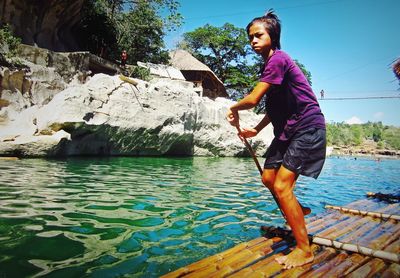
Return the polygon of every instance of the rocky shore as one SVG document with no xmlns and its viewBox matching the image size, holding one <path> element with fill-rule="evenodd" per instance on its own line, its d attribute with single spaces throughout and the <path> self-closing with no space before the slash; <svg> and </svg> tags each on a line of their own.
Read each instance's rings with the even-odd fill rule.
<svg viewBox="0 0 400 278">
<path fill-rule="evenodd" d="M 332 149 L 330 153 L 332 155 L 337 155 L 356 156 L 381 157 L 400 158 L 400 150 L 382 149 L 377 147 L 376 143 L 370 141 L 366 141 L 360 146 L 333 146 L 331 147 Z"/>
</svg>

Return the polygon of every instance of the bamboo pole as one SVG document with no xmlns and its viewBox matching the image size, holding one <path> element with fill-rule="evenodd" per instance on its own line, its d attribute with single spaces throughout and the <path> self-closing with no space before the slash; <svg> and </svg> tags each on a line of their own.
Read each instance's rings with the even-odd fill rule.
<svg viewBox="0 0 400 278">
<path fill-rule="evenodd" d="M 260 175 L 262 178 L 263 172 L 263 170 L 258 160 L 252 147 L 246 138 L 239 135 L 241 131 L 239 125 L 237 125 L 235 126 L 239 134 L 238 135 L 239 139 L 244 143 L 252 157 L 258 169 Z M 281 213 L 286 220 L 286 217 L 280 206 L 279 200 L 277 198 L 274 194 L 274 193 L 270 191 Z"/>
<path fill-rule="evenodd" d="M 378 212 L 374 212 L 361 210 L 353 209 L 348 208 L 339 206 L 326 205 L 325 208 L 328 209 L 332 209 L 342 211 L 340 212 L 351 213 L 357 215 L 365 216 L 369 216 L 386 220 L 391 219 L 398 221 L 400 220 L 400 215 L 386 214 Z"/>
<path fill-rule="evenodd" d="M 378 274 L 385 269 L 386 266 L 384 262 L 380 259 L 375 258 L 355 270 L 351 273 L 346 276 L 346 277 L 350 278 L 369 277 L 379 277 Z"/>
<path fill-rule="evenodd" d="M 131 84 L 135 86 L 139 83 L 134 80 L 128 77 L 123 75 L 119 75 L 119 78 L 123 81 Z"/>
<path fill-rule="evenodd" d="M 333 247 L 337 249 L 342 250 L 353 252 L 368 256 L 385 259 L 391 261 L 399 263 L 400 261 L 400 254 L 397 254 L 380 250 L 377 250 L 355 244 L 342 242 L 326 238 L 321 237 L 316 235 L 310 235 L 311 242 L 316 244 L 331 247 Z M 263 229 L 265 232 L 271 234 L 269 235 L 275 234 L 276 236 L 287 237 L 291 236 L 289 231 L 281 228 L 271 227 L 265 227 L 264 225 Z"/>
<path fill-rule="evenodd" d="M 355 201 L 349 204 L 348 205 L 348 206 L 355 207 L 365 207 L 367 205 L 371 205 L 369 204 L 374 203 L 370 200 L 366 199 L 361 199 L 356 201 Z"/>
<path fill-rule="evenodd" d="M 215 255 L 203 259 L 169 273 L 163 276 L 164 278 L 171 277 L 183 277 L 181 276 L 189 277 L 193 276 L 200 277 L 206 277 L 212 274 L 223 273 L 231 271 L 235 271 L 236 270 L 230 266 L 235 264 L 246 263 L 243 261 L 247 260 L 246 256 L 251 256 L 255 260 L 272 252 L 272 246 L 282 240 L 279 238 L 268 239 L 264 237 L 259 237 L 247 242 L 242 243 Z"/>
<path fill-rule="evenodd" d="M 340 214 L 338 211 L 336 214 L 331 217 L 325 219 L 325 221 L 320 222 L 318 225 L 310 227 L 307 227 L 307 231 L 312 234 L 319 232 L 321 232 L 329 228 L 335 224 L 335 223 L 339 223 L 343 221 L 345 221 L 349 219 L 349 217 L 348 215 Z"/>
<path fill-rule="evenodd" d="M 379 223 L 375 221 L 368 221 L 368 222 L 364 224 L 356 230 L 349 233 L 344 237 L 343 237 L 339 240 L 346 242 L 350 242 L 357 239 L 362 238 L 362 236 L 370 231 L 371 229 L 375 229 L 380 223 Z"/>
<path fill-rule="evenodd" d="M 350 207 L 356 209 L 360 209 L 364 210 L 373 211 L 378 209 L 383 206 L 382 205 L 381 203 L 368 199 L 365 199 L 360 202 L 359 202 L 347 204 L 347 207 Z"/>
<path fill-rule="evenodd" d="M 384 271 L 380 277 L 382 278 L 399 277 L 400 277 L 400 266 L 399 264 L 395 264 L 393 263 Z"/>
<path fill-rule="evenodd" d="M 362 219 L 364 218 L 358 219 L 349 218 L 344 221 L 340 222 L 339 222 L 329 228 L 325 230 L 323 230 L 317 233 L 314 233 L 321 237 L 328 237 L 332 239 L 336 238 L 343 235 L 348 232 L 352 229 L 354 229 L 362 225 L 368 221 L 367 219 Z"/>
<path fill-rule="evenodd" d="M 377 238 L 373 240 L 370 242 L 371 248 L 378 247 L 383 250 L 388 246 L 392 244 L 400 237 L 400 225 L 395 225 L 397 226 L 394 226 L 385 231 L 385 233 L 381 235 Z"/>
<path fill-rule="evenodd" d="M 312 262 L 305 265 L 293 268 L 290 269 L 280 273 L 277 275 L 273 277 L 275 278 L 286 278 L 299 277 L 311 270 L 314 267 L 320 264 L 329 260 L 335 256 L 337 252 L 335 249 L 331 248 L 326 248 L 320 252 L 317 255 L 316 253 L 314 259 Z M 312 248 L 316 249 L 316 250 L 320 248 L 320 246 L 315 244 L 312 244 Z"/>
<path fill-rule="evenodd" d="M 399 212 L 400 210 L 400 203 L 395 203 L 391 204 L 379 210 L 376 210 L 379 212 L 389 214 L 395 214 Z"/>
<path fill-rule="evenodd" d="M 366 261 L 366 257 L 356 253 L 355 253 L 353 254 L 352 254 L 347 258 L 343 261 L 337 265 L 333 267 L 328 271 L 325 274 L 326 277 L 344 277 L 344 273 L 350 269 L 352 268 L 354 269 Z"/>
<path fill-rule="evenodd" d="M 341 277 L 345 277 L 345 276 L 350 274 L 361 266 L 362 266 L 372 260 L 372 258 L 367 256 L 364 256 L 360 254 L 356 253 L 355 253 L 351 255 L 353 256 L 351 257 L 357 256 L 361 256 L 359 258 L 355 257 L 357 258 L 355 260 L 351 259 L 352 263 L 354 260 L 354 264 L 353 264 L 342 273 Z"/>
<path fill-rule="evenodd" d="M 383 259 L 398 263 L 400 262 L 400 255 L 398 254 L 393 253 L 380 250 L 377 250 L 366 247 L 361 246 L 354 244 L 341 242 L 324 238 L 313 236 L 312 241 L 313 243 L 317 244 L 336 248 L 342 250 L 358 253 L 364 255 Z"/>
<path fill-rule="evenodd" d="M 19 160 L 19 158 L 18 157 L 6 156 L 0 156 L 0 160 Z"/>
<path fill-rule="evenodd" d="M 313 278 L 328 277 L 332 277 L 325 274 L 335 266 L 341 263 L 348 258 L 348 254 L 344 253 L 341 253 L 336 256 L 330 260 L 326 261 L 324 261 L 324 264 L 319 267 L 312 270 L 303 275 L 302 274 L 302 278 Z"/>
<path fill-rule="evenodd" d="M 400 226 L 398 225 L 393 225 L 393 223 L 389 222 L 385 222 L 380 225 L 376 227 L 372 230 L 366 235 L 358 240 L 358 244 L 372 248 L 377 245 L 374 243 L 377 241 L 379 242 L 378 246 L 380 246 L 380 248 L 383 248 L 382 244 L 384 243 L 378 238 L 385 237 L 386 233 L 392 234 L 396 236 L 398 233 Z"/>
<path fill-rule="evenodd" d="M 393 242 L 389 245 L 383 249 L 384 251 L 396 253 L 400 253 L 400 240 L 399 238 Z"/>
</svg>

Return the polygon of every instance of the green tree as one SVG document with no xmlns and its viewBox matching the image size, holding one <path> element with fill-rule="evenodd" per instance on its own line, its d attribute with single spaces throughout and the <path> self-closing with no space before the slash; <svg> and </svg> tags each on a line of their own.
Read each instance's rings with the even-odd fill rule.
<svg viewBox="0 0 400 278">
<path fill-rule="evenodd" d="M 163 38 L 165 34 L 164 32 L 162 19 L 158 17 L 156 11 L 145 1 L 139 1 L 134 10 L 127 13 L 123 14 L 121 22 L 118 43 L 121 50 L 126 49 L 128 53 L 128 63 L 134 63 L 137 61 L 160 63 L 168 63 L 168 52 L 164 48 L 164 43 Z"/>
<path fill-rule="evenodd" d="M 296 59 L 294 59 L 295 62 L 299 67 L 307 79 L 310 85 L 312 85 L 312 76 L 311 72 L 307 70 L 305 66 Z"/>
<path fill-rule="evenodd" d="M 88 50 L 111 60 L 119 60 L 121 51 L 124 49 L 128 51 L 128 61 L 131 63 L 145 59 L 142 57 L 150 57 L 143 61 L 166 62 L 166 51 L 164 50 L 164 40 L 165 31 L 173 29 L 179 26 L 182 22 L 182 17 L 178 12 L 179 2 L 175 0 L 86 0 L 84 6 L 82 19 L 75 33 L 79 39 L 80 44 L 82 49 Z M 138 43 L 143 43 L 142 48 L 138 47 Z"/>
<path fill-rule="evenodd" d="M 15 55 L 18 47 L 21 42 L 21 38 L 15 37 L 9 25 L 5 24 L 3 25 L 0 21 L 0 49 L 2 52 L 6 52 L 10 55 Z"/>
<path fill-rule="evenodd" d="M 0 65 L 3 65 L 12 68 L 17 67 L 17 68 L 21 67 L 21 66 L 20 62 L 16 59 L 11 59 L 15 57 L 16 57 L 17 49 L 21 42 L 21 38 L 15 37 L 9 25 L 5 24 L 4 25 L 0 23 Z M 0 82 L 1 84 L 1 79 Z"/>
<path fill-rule="evenodd" d="M 78 39 L 79 44 L 81 48 L 90 52 L 108 59 L 113 60 L 117 58 L 118 47 L 117 40 L 118 26 L 115 21 L 110 16 L 108 10 L 108 6 L 106 1 L 98 1 L 90 0 L 85 3 L 82 11 L 83 15 L 80 23 L 76 29 L 75 35 Z"/>
<path fill-rule="evenodd" d="M 362 144 L 363 140 L 363 130 L 361 125 L 359 125 L 353 124 L 355 125 L 351 125 L 350 128 L 352 136 L 352 144 L 358 146 Z"/>
</svg>

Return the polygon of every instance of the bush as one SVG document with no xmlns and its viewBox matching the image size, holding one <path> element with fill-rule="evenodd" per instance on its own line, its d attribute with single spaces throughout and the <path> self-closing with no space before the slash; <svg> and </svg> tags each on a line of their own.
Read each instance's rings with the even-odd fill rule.
<svg viewBox="0 0 400 278">
<path fill-rule="evenodd" d="M 16 56 L 18 46 L 19 46 L 21 42 L 20 38 L 14 36 L 8 24 L 2 24 L 4 25 L 0 25 L 0 52 L 4 54 L 7 58 L 11 58 Z"/>
<path fill-rule="evenodd" d="M 135 78 L 142 79 L 140 80 L 148 81 L 151 79 L 150 75 L 150 71 L 149 69 L 137 66 L 130 66 L 129 69 L 129 76 Z"/>
<path fill-rule="evenodd" d="M 364 140 L 372 140 L 377 143 L 378 148 L 388 148 L 393 149 L 400 150 L 400 128 L 391 126 L 384 126 L 381 122 L 375 123 L 368 122 L 368 123 L 357 125 L 350 125 L 343 123 L 339 123 L 327 124 L 327 139 L 328 145 L 343 146 L 359 146 L 363 144 Z"/>
</svg>

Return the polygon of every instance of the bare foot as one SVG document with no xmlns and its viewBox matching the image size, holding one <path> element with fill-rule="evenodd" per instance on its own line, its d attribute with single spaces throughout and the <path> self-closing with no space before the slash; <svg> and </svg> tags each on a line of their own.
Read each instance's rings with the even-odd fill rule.
<svg viewBox="0 0 400 278">
<path fill-rule="evenodd" d="M 274 259 L 278 262 L 278 263 L 283 265 L 283 268 L 288 269 L 295 267 L 304 265 L 313 261 L 314 260 L 314 256 L 312 252 L 307 252 L 307 253 L 299 248 L 296 247 L 292 252 L 285 256 L 281 256 Z"/>
</svg>

